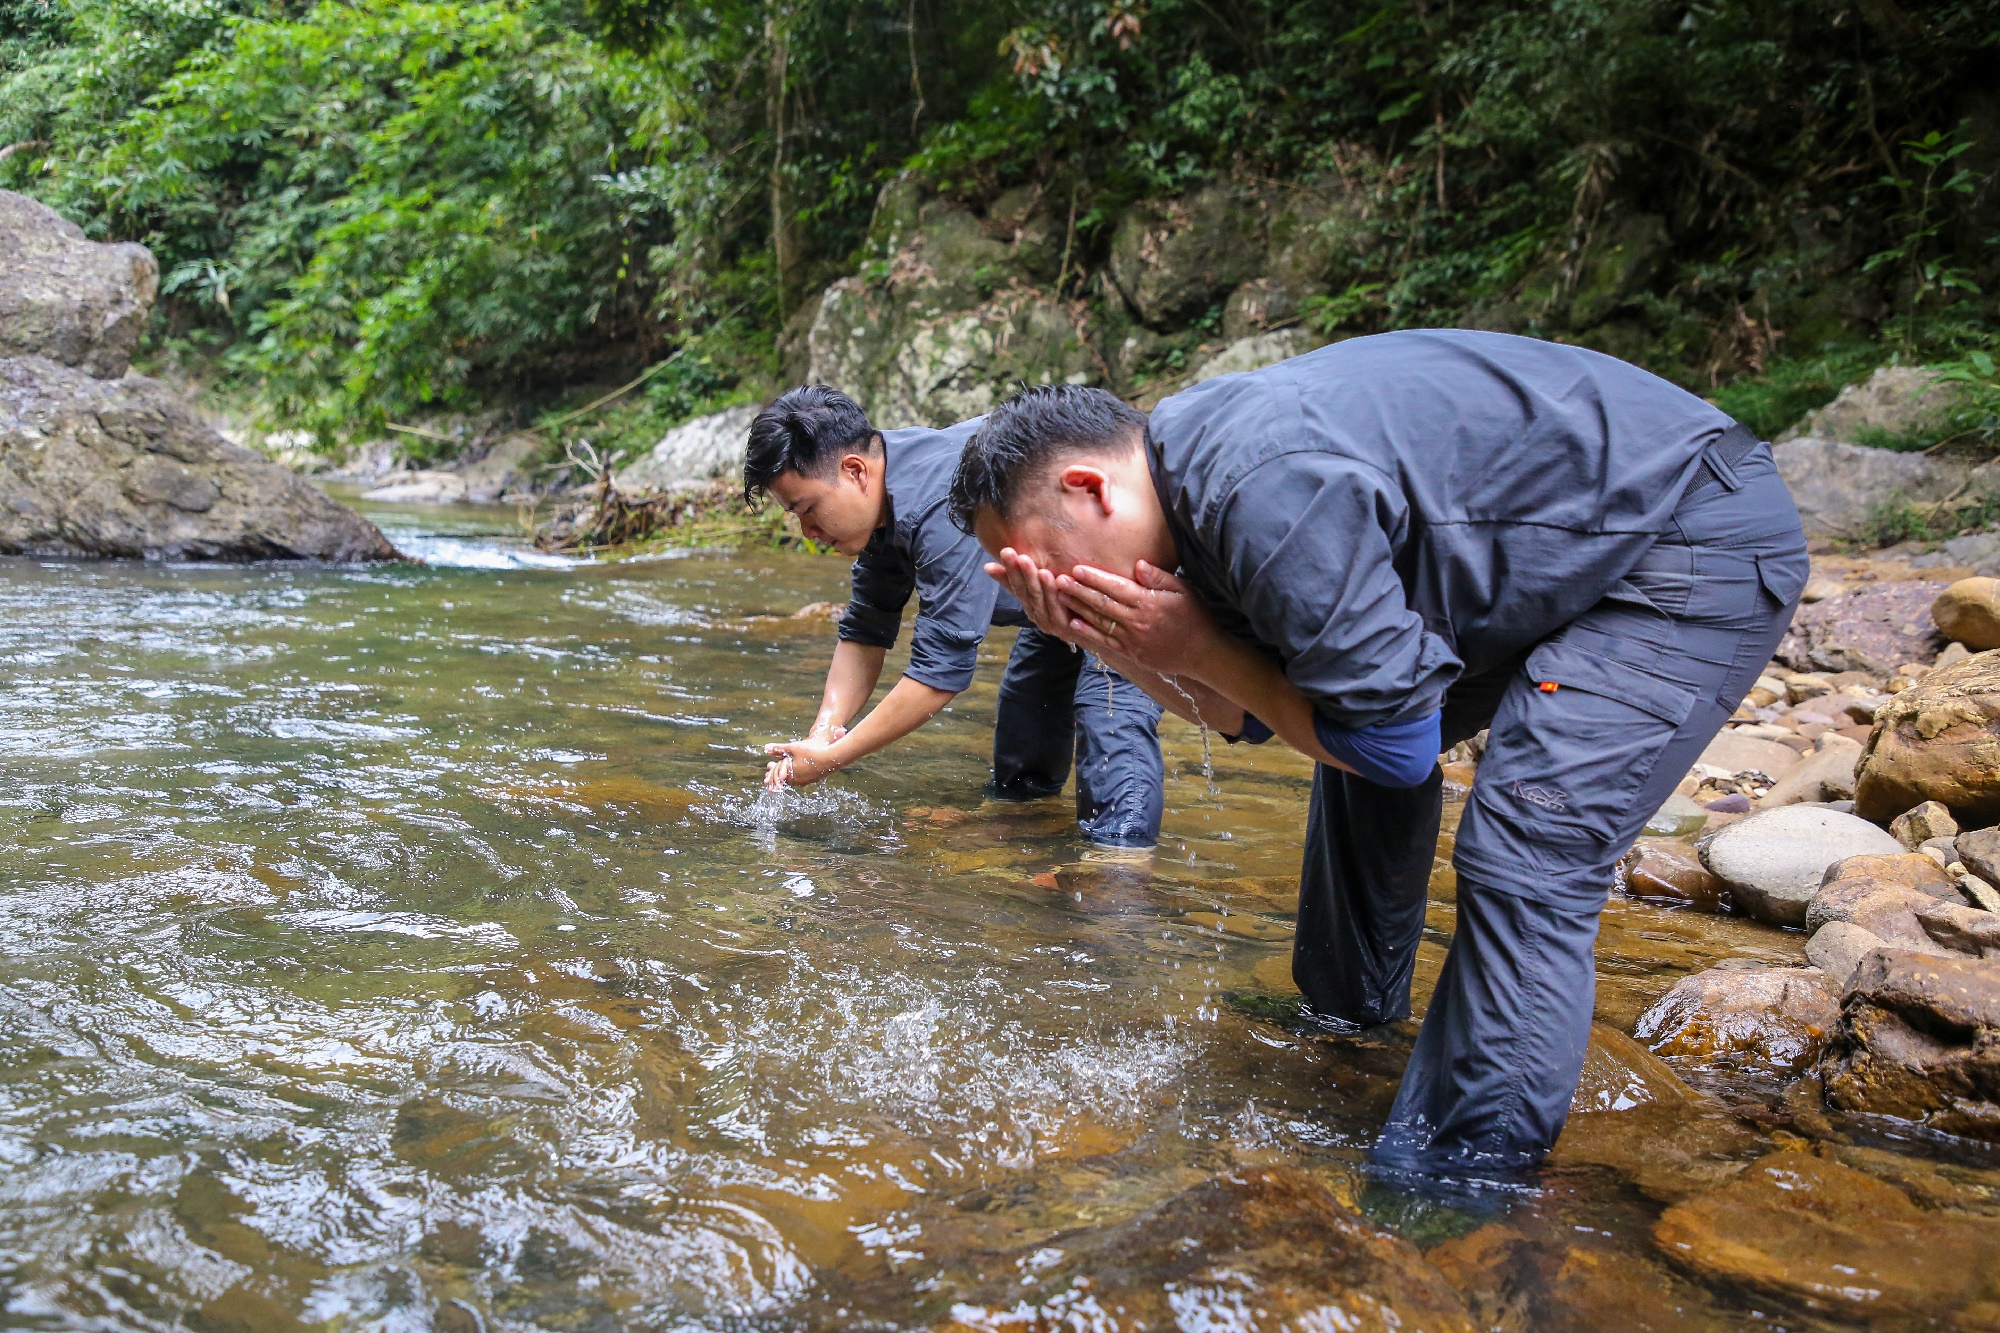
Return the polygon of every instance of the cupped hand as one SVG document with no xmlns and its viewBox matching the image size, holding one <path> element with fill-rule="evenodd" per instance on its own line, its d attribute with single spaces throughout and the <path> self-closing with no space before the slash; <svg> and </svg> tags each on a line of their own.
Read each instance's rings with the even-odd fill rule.
<svg viewBox="0 0 2000 1333">
<path fill-rule="evenodd" d="M 1011 546 L 1000 550 L 998 561 L 987 563 L 984 567 L 986 573 L 1001 583 L 1018 601 L 1029 621 L 1044 632 L 1067 641 L 1073 638 L 1068 626 L 1072 615 L 1057 594 L 1057 576 Z"/>
<path fill-rule="evenodd" d="M 767 744 L 764 752 L 772 758 L 766 769 L 764 784 L 767 790 L 777 791 L 788 785 L 804 787 L 817 782 L 842 767 L 832 753 L 833 741 L 809 737 L 801 740 Z"/>
<path fill-rule="evenodd" d="M 1199 675 L 1196 665 L 1221 631 L 1200 601 L 1176 576 L 1143 560 L 1136 564 L 1134 580 L 1082 565 L 1054 580 L 1056 593 L 1068 614 L 1065 636 L 1111 661 L 1127 660 L 1163 676 Z"/>
</svg>

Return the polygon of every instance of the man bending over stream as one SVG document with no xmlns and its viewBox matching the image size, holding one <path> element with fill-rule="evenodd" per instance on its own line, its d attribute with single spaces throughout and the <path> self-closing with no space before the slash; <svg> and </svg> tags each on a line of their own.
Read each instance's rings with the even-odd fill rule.
<svg viewBox="0 0 2000 1333">
<path fill-rule="evenodd" d="M 1065 386 L 1028 389 L 990 414 L 966 448 L 952 487 L 952 514 L 998 561 L 987 566 L 1043 630 L 1086 646 L 1169 708 L 1253 744 L 1275 735 L 1315 760 L 1292 972 L 1314 1012 L 1360 1026 L 1406 1018 L 1441 811 L 1440 750 L 1490 725 L 1490 737 L 1456 837 L 1456 932 L 1373 1162 L 1380 1173 L 1504 1179 L 1540 1162 L 1561 1131 L 1584 1059 L 1594 999 L 1593 942 L 1615 864 L 1768 662 L 1808 575 L 1799 518 L 1765 445 L 1713 406 L 1637 368 L 1590 351 L 1488 332 L 1405 331 L 1346 341 L 1257 372 L 1221 376 L 1167 399 L 1148 420 L 1109 393 Z"/>
<path fill-rule="evenodd" d="M 853 399 L 825 385 L 806 385 L 784 394 L 754 418 L 743 473 L 748 496 L 769 492 L 798 520 L 805 535 L 853 557 L 852 594 L 843 614 L 820 708 L 805 739 L 768 746 L 767 786 L 806 785 L 896 742 L 930 719 L 969 685 L 988 625 L 1022 625 L 1001 683 L 989 793 L 1003 800 L 1035 800 L 1061 791 L 1075 751 L 1077 818 L 1085 837 L 1104 847 L 1150 847 L 1157 839 L 1163 807 L 1163 763 L 1156 734 L 1161 710 L 1142 692 L 1094 664 L 1071 644 L 1026 625 L 1018 603 L 980 572 L 985 558 L 975 541 L 950 523 L 945 504 L 953 469 L 979 418 L 942 430 L 915 428 L 877 432 Z M 912 590 L 919 598 L 909 665 L 881 703 L 850 731 L 847 724 L 872 695 Z"/>
</svg>

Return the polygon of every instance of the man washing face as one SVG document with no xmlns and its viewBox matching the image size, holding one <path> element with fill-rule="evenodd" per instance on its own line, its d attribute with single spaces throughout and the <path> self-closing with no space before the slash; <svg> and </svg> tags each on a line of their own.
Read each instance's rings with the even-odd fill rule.
<svg viewBox="0 0 2000 1333">
<path fill-rule="evenodd" d="M 853 399 L 824 385 L 808 385 L 787 392 L 758 415 L 751 428 L 744 475 L 747 494 L 770 493 L 798 520 L 805 536 L 854 557 L 851 599 L 843 616 L 820 707 L 805 739 L 768 746 L 767 786 L 808 784 L 900 740 L 930 719 L 969 685 L 989 625 L 1025 625 L 1018 604 L 980 571 L 985 558 L 974 540 L 951 525 L 945 503 L 952 471 L 979 418 L 942 430 L 918 428 L 877 432 Z M 1156 842 L 1162 810 L 1164 770 L 1157 739 L 1159 708 L 1144 693 L 1091 663 L 1070 645 L 1028 626 L 1018 636 L 1002 681 L 994 741 L 992 796 L 1012 800 L 1036 799 L 1060 792 L 1075 758 L 1077 816 L 1083 835 L 1101 846 L 1144 847 Z M 919 597 L 908 667 L 884 699 L 851 731 L 846 728 L 873 693 L 912 591 Z"/>
<path fill-rule="evenodd" d="M 1488 746 L 1456 837 L 1456 935 L 1373 1161 L 1382 1171 L 1505 1177 L 1539 1162 L 1560 1132 L 1583 1062 L 1594 998 L 1592 947 L 1614 865 L 1767 663 L 1807 577 L 1798 517 L 1764 445 L 1717 409 L 1649 374 L 1598 353 L 1500 334 L 1412 330 L 1351 340 L 1255 373 L 1222 376 L 1166 400 L 1148 421 L 1108 393 L 1065 386 L 1027 390 L 991 413 L 966 448 L 952 487 L 953 516 L 996 558 L 988 567 L 1040 627 L 1083 644 L 1170 709 L 1245 741 L 1279 737 L 1317 761 L 1305 842 L 1293 976 L 1315 1012 L 1361 1026 L 1405 1018 L 1442 806 L 1438 751 L 1490 725 Z"/>
</svg>

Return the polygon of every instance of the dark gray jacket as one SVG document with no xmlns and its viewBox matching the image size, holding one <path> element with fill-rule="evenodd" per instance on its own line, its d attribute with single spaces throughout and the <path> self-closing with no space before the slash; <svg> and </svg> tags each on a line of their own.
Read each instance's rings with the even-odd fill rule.
<svg viewBox="0 0 2000 1333">
<path fill-rule="evenodd" d="M 1169 398 L 1152 413 L 1147 447 L 1154 481 L 1178 545 L 1182 571 L 1228 629 L 1271 653 L 1324 717 L 1356 728 L 1436 709 L 1453 680 L 1503 664 L 1598 602 L 1665 530 L 1706 446 L 1735 423 L 1716 407 L 1634 366 L 1588 350 L 1495 333 L 1440 330 L 1398 332 L 1344 341 L 1259 371 L 1218 377 Z"/>
<path fill-rule="evenodd" d="M 883 431 L 891 521 L 876 533 L 852 567 L 852 596 L 838 626 L 840 639 L 889 649 L 895 643 L 903 610 L 913 590 L 920 598 L 906 675 L 931 687 L 956 693 L 965 689 L 973 677 L 978 648 L 990 625 L 1019 625 L 1026 622 L 1018 603 L 982 570 L 988 558 L 975 539 L 953 526 L 945 502 L 963 446 L 984 420 L 981 416 L 944 429 L 912 428 Z"/>
</svg>

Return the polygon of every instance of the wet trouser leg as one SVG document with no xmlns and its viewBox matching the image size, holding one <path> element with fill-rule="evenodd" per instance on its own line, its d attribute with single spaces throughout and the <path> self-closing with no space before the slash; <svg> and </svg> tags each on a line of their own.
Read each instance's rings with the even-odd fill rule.
<svg viewBox="0 0 2000 1333">
<path fill-rule="evenodd" d="M 1380 1167 L 1504 1174 L 1539 1162 L 1562 1128 L 1583 1060 L 1594 1001 L 1593 942 L 1614 865 L 1754 681 L 1784 632 L 1806 572 L 1803 536 L 1766 448 L 1737 462 L 1728 480 L 1684 499 L 1674 526 L 1604 601 L 1542 642 L 1493 690 L 1486 681 L 1466 681 L 1494 702 L 1488 745 L 1457 836 L 1458 916 L 1454 940 L 1374 1160 Z M 1378 886 L 1356 878 L 1337 848 L 1309 849 L 1301 900 L 1317 891 L 1350 926 L 1332 934 L 1321 974 L 1333 973 L 1345 933 L 1367 942 L 1350 953 L 1354 971 L 1397 980 L 1402 1014 L 1422 917 L 1415 842 L 1435 827 L 1434 804 L 1406 792 L 1405 809 L 1418 827 L 1395 831 L 1343 821 L 1322 820 L 1321 837 L 1382 838 L 1407 845 L 1384 895 L 1394 910 L 1361 907 Z M 1399 1016 L 1396 992 L 1375 1009 L 1329 1012 L 1361 1023 Z M 1478 721 L 1472 706 L 1447 727 L 1447 740 Z M 1320 782 L 1314 812 L 1332 811 Z"/>
<path fill-rule="evenodd" d="M 1163 804 L 1164 770 L 1157 739 L 1161 707 L 1123 677 L 1103 669 L 1096 659 L 1032 627 L 1021 629 L 1002 680 L 995 734 L 992 794 L 999 799 L 1028 800 L 1057 794 L 1067 780 L 1073 756 L 1077 770 L 1076 802 L 1080 829 L 1091 841 L 1114 846 L 1151 846 L 1157 839 Z"/>
</svg>

